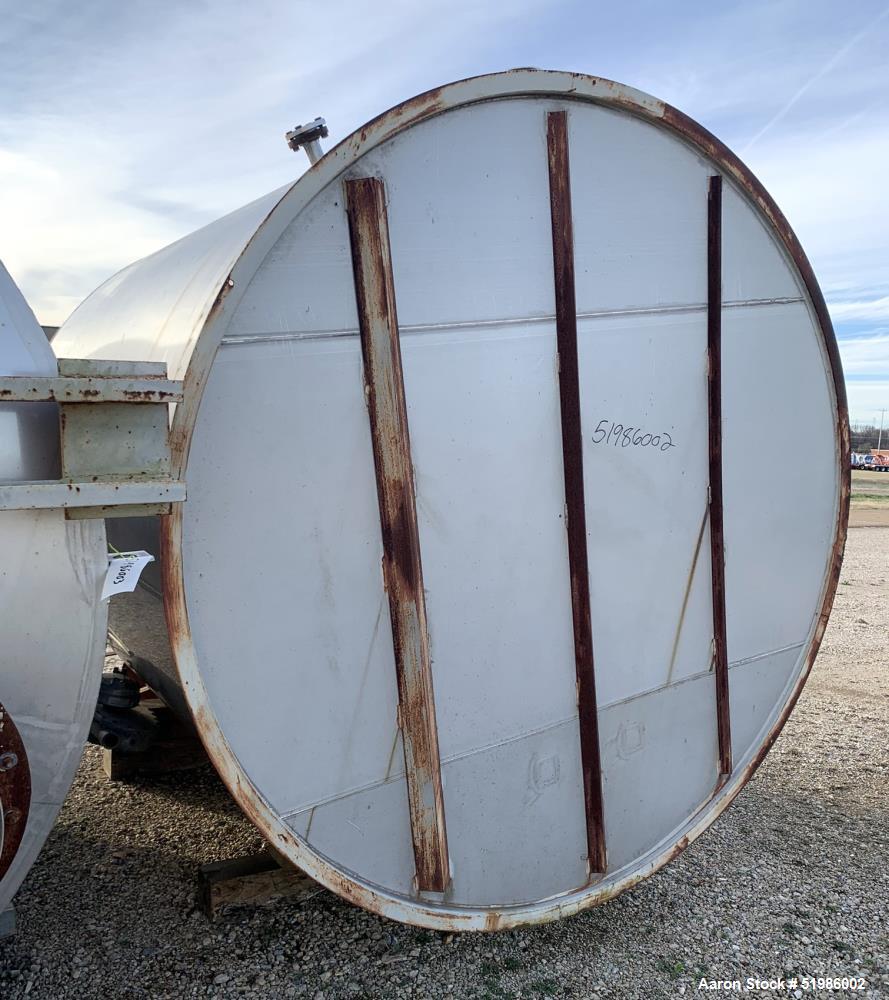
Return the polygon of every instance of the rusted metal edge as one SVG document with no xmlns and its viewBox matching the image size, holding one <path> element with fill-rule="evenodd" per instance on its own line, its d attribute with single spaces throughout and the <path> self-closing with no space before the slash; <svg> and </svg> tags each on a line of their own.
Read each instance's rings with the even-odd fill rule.
<svg viewBox="0 0 889 1000">
<path fill-rule="evenodd" d="M 581 758 L 584 792 L 589 871 L 603 874 L 607 867 L 600 751 L 591 616 L 583 469 L 583 445 L 581 424 L 575 288 L 573 231 L 567 125 L 567 114 L 564 110 L 547 113 L 547 143 L 552 233 L 562 443 L 566 508 L 566 523 L 570 575 Z"/>
<path fill-rule="evenodd" d="M 114 402 L 143 403 L 169 403 L 182 401 L 182 386 L 180 382 L 152 376 L 127 377 L 117 376 L 70 376 L 48 377 L 22 376 L 2 376 L 0 380 L 0 402 L 54 402 L 68 404 Z"/>
<path fill-rule="evenodd" d="M 848 411 L 841 363 L 830 316 L 809 261 L 786 218 L 749 168 L 715 136 L 683 113 L 659 102 L 644 103 L 635 92 L 599 78 L 536 69 L 459 81 L 418 96 L 382 114 L 331 150 L 280 198 L 246 244 L 204 318 L 185 375 L 184 401 L 175 411 L 171 428 L 175 469 L 184 475 L 202 396 L 215 355 L 230 318 L 257 265 L 296 214 L 312 196 L 365 153 L 428 117 L 500 97 L 537 96 L 619 109 L 676 135 L 730 178 L 776 231 L 803 284 L 817 321 L 828 362 L 836 408 L 837 465 L 839 489 L 832 557 L 826 571 L 820 610 L 807 643 L 806 661 L 758 752 L 714 792 L 687 821 L 676 843 L 653 854 L 635 874 L 614 881 L 608 878 L 576 892 L 537 903 L 485 909 L 410 904 L 387 889 L 343 873 L 291 831 L 245 775 L 216 720 L 199 673 L 188 615 L 182 558 L 183 506 L 174 504 L 172 516 L 162 519 L 160 534 L 164 605 L 175 660 L 202 741 L 227 788 L 253 824 L 315 879 L 346 900 L 375 913 L 415 925 L 446 931 L 493 931 L 561 919 L 617 897 L 672 861 L 722 814 L 761 764 L 794 709 L 817 655 L 838 586 L 847 531 L 850 492 Z M 614 95 L 603 98 L 592 91 L 605 83 L 614 88 Z M 523 76 L 520 90 L 511 81 Z M 468 95 L 467 84 L 478 90 Z"/>
<path fill-rule="evenodd" d="M 383 546 L 383 574 L 389 602 L 399 700 L 399 724 L 402 732 L 410 817 L 418 891 L 444 892 L 450 879 L 440 764 L 413 473 L 383 181 L 373 176 L 344 181 L 367 398 L 375 467 Z"/>
<path fill-rule="evenodd" d="M 0 853 L 0 881 L 4 878 L 12 864 L 23 838 L 30 810 L 31 794 L 31 777 L 28 759 L 23 740 L 11 716 L 0 703 L 0 807 L 3 811 L 3 838 Z"/>
<path fill-rule="evenodd" d="M 116 480 L 109 477 L 90 481 L 59 480 L 49 481 L 26 481 L 14 483 L 0 483 L 0 510 L 23 510 L 84 508 L 111 505 L 120 506 L 162 503 L 166 504 L 183 502 L 187 496 L 186 483 L 168 478 L 139 478 L 133 476 L 128 479 Z"/>
<path fill-rule="evenodd" d="M 58 359 L 58 374 L 62 377 L 107 379 L 108 378 L 133 378 L 155 380 L 167 380 L 168 376 L 167 364 L 163 361 L 119 361 L 93 358 L 83 359 L 62 357 Z"/>
<path fill-rule="evenodd" d="M 732 759 L 726 619 L 725 580 L 725 556 L 722 469 L 722 409 L 721 394 L 722 380 L 721 349 L 722 290 L 722 176 L 714 175 L 709 178 L 707 225 L 707 284 L 708 292 L 707 315 L 709 484 L 709 504 L 712 608 L 719 773 L 722 778 L 732 772 Z"/>
<path fill-rule="evenodd" d="M 827 621 L 836 593 L 847 534 L 851 487 L 849 418 L 844 376 L 837 342 L 827 305 L 811 264 L 788 220 L 759 180 L 735 153 L 720 140 L 697 122 L 674 107 L 665 105 L 661 116 L 654 123 L 666 127 L 713 161 L 740 188 L 776 231 L 804 286 L 821 333 L 821 339 L 828 361 L 836 407 L 835 429 L 837 445 L 836 457 L 839 486 L 835 536 L 820 617 Z M 788 717 L 798 696 L 798 691 L 787 710 Z M 819 636 L 815 646 L 815 654 L 821 641 Z"/>
</svg>

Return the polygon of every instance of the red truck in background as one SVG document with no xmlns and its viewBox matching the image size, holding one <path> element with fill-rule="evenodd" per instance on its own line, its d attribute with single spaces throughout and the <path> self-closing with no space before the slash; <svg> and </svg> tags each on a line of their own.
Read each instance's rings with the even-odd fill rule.
<svg viewBox="0 0 889 1000">
<path fill-rule="evenodd" d="M 864 470 L 889 472 L 889 450 L 885 450 L 871 449 L 870 454 L 858 453 L 852 453 L 852 468 Z"/>
</svg>

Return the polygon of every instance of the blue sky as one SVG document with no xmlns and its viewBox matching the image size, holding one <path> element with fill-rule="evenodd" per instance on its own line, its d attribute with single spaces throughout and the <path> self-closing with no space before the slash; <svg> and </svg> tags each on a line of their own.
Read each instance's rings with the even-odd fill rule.
<svg viewBox="0 0 889 1000">
<path fill-rule="evenodd" d="M 461 0 L 377 3 L 246 0 L 77 0 L 0 1 L 0 254 L 43 323 L 58 323 L 104 278 L 126 264 L 295 177 L 307 162 L 286 150 L 284 130 L 321 113 L 330 122 L 332 143 L 377 113 L 424 89 L 469 75 L 522 65 L 574 70 L 619 80 L 670 102 L 703 123 L 742 156 L 775 197 L 801 238 L 828 299 L 841 344 L 853 421 L 873 421 L 889 402 L 889 7 L 884 0 L 779 0 L 594 3 L 523 0 L 485 5 Z"/>
</svg>

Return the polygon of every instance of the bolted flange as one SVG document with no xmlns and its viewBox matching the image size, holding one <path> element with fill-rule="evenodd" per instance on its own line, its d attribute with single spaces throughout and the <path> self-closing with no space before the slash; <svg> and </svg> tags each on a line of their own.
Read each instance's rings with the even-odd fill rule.
<svg viewBox="0 0 889 1000">
<path fill-rule="evenodd" d="M 324 118 L 319 117 L 304 125 L 299 125 L 285 134 L 285 138 L 290 148 L 295 151 L 302 148 L 313 165 L 324 155 L 319 140 L 328 136 L 328 129 Z"/>
</svg>

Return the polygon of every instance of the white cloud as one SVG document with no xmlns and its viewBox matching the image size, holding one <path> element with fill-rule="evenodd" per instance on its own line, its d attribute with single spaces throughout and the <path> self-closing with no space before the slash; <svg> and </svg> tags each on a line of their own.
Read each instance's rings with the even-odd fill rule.
<svg viewBox="0 0 889 1000">
<path fill-rule="evenodd" d="M 739 152 L 776 200 L 802 242 L 838 320 L 880 321 L 884 316 L 879 300 L 889 294 L 889 187 L 886 183 L 886 165 L 889 161 L 889 110 L 883 97 L 889 88 L 889 7 L 881 0 L 840 7 L 816 1 L 804 4 L 789 0 L 769 0 L 735 5 L 716 5 L 708 15 L 669 34 L 669 47 L 651 62 L 637 82 L 692 114 Z"/>
<path fill-rule="evenodd" d="M 840 339 L 839 346 L 845 376 L 872 374 L 882 375 L 889 379 L 889 331 L 873 335 Z"/>
<path fill-rule="evenodd" d="M 868 289 L 874 281 L 887 282 L 886 263 L 889 258 L 889 189 L 886 184 L 886 165 L 889 160 L 889 131 L 876 119 L 824 141 L 822 136 L 815 134 L 803 139 L 797 136 L 784 136 L 754 149 L 750 163 L 789 219 L 824 283 L 829 285 L 834 274 L 842 275 L 845 286 Z"/>
<path fill-rule="evenodd" d="M 12 152 L 0 151 L 0 216 L 3 236 L 0 255 L 45 323 L 59 322 L 80 302 L 90 282 L 96 284 L 128 260 L 138 258 L 167 243 L 178 235 L 175 222 L 120 201 L 114 194 L 113 181 L 108 189 L 95 184 L 95 163 L 107 163 L 109 180 L 114 176 L 114 157 L 105 154 L 102 142 L 85 143 L 66 155 L 64 166 L 55 163 L 51 140 L 47 141 Z"/>
<path fill-rule="evenodd" d="M 862 336 L 844 338 L 838 342 L 845 376 L 850 420 L 854 423 L 879 423 L 879 410 L 889 408 L 889 329 L 883 327 L 875 333 Z"/>
<path fill-rule="evenodd" d="M 282 137 L 287 128 L 321 113 L 331 121 L 331 143 L 392 104 L 419 91 L 473 71 L 472 61 L 494 44 L 504 29 L 546 5 L 546 0 L 518 0 L 508 6 L 475 4 L 467 0 L 430 0 L 421 6 L 401 0 L 373 8 L 354 0 L 336 6 L 256 0 L 221 0 L 211 8 L 161 0 L 153 5 L 115 5 L 103 0 L 91 5 L 49 4 L 36 14 L 27 7 L 0 20 L 0 95 L 0 254 L 43 322 L 58 323 L 103 279 L 124 265 L 300 175 L 308 163 L 288 150 Z"/>
<path fill-rule="evenodd" d="M 886 410 L 889 418 L 889 380 L 875 380 L 847 382 L 847 397 L 850 422 L 856 425 L 879 425 L 881 410 Z M 885 419 L 884 427 L 889 428 L 889 419 Z"/>
<path fill-rule="evenodd" d="M 889 295 L 880 298 L 860 301 L 829 301 L 829 311 L 834 322 L 861 321 L 879 321 L 889 319 Z"/>
<path fill-rule="evenodd" d="M 885 0 L 862 0 L 852 11 L 827 0 L 753 0 L 741 5 L 649 7 L 643 33 L 634 6 L 600 8 L 575 0 L 517 0 L 509 5 L 433 0 L 421 5 L 395 0 L 370 8 L 355 0 L 323 5 L 277 0 L 221 0 L 211 7 L 168 0 L 123 5 L 104 0 L 81 5 L 47 0 L 36 8 L 21 6 L 0 20 L 0 150 L 0 251 L 44 322 L 56 322 L 110 272 L 299 175 L 306 164 L 284 147 L 283 131 L 321 113 L 331 124 L 331 144 L 395 102 L 450 79 L 513 65 L 540 65 L 603 73 L 673 102 L 738 149 L 759 132 L 749 163 L 781 205 L 808 251 L 838 323 L 882 323 L 889 289 L 889 190 L 884 177 L 889 155 L 889 114 L 881 98 L 889 87 L 888 18 L 873 24 L 885 8 Z"/>
<path fill-rule="evenodd" d="M 792 95 L 789 99 L 756 133 L 743 148 L 742 155 L 746 152 L 791 112 L 804 96 L 808 92 L 841 63 L 857 45 L 870 36 L 889 13 L 889 8 L 886 8 L 836 50 Z"/>
</svg>

